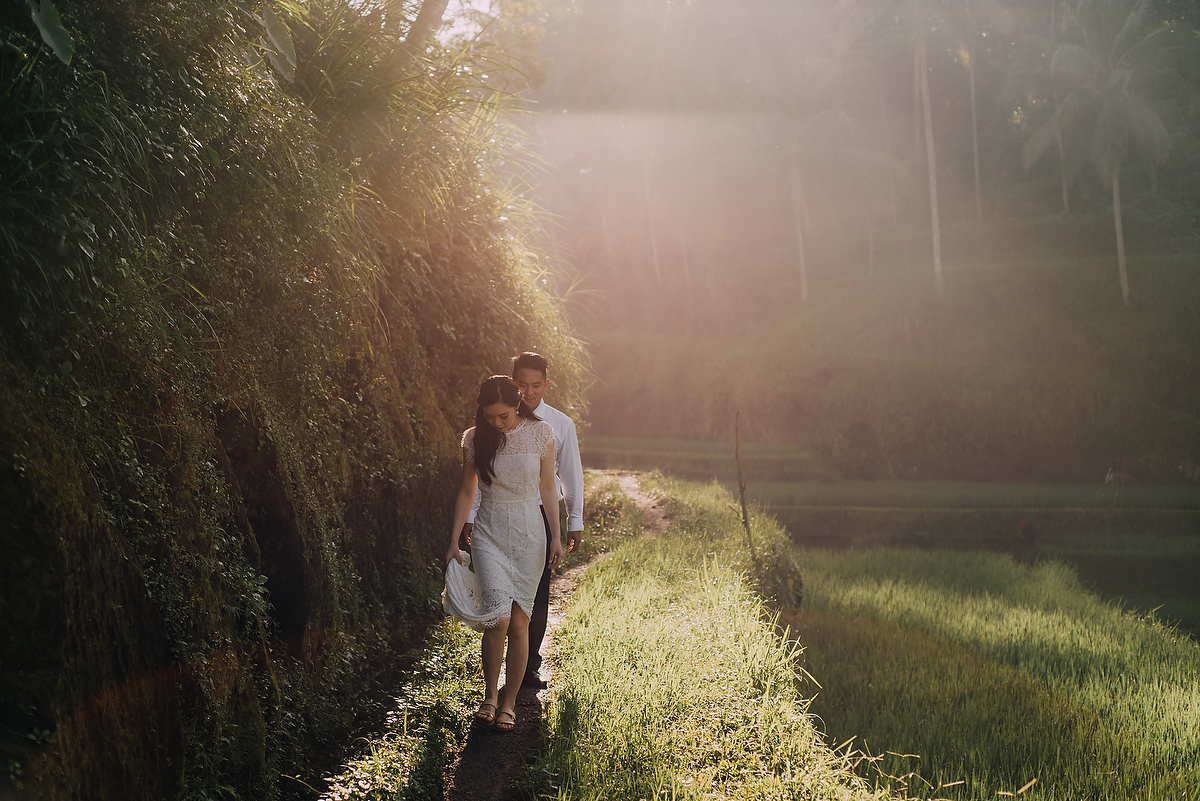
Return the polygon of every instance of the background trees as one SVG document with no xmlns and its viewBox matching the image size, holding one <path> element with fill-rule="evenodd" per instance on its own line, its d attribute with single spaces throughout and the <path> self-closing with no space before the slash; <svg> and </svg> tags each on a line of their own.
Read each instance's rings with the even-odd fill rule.
<svg viewBox="0 0 1200 801">
<path fill-rule="evenodd" d="M 1083 0 L 1063 8 L 1064 41 L 1034 41 L 1049 51 L 1048 65 L 1031 71 L 1023 78 L 1050 86 L 1056 98 L 1054 114 L 1031 135 L 1022 151 L 1022 162 L 1028 169 L 1056 144 L 1085 152 L 1102 182 L 1111 187 L 1121 294 L 1126 306 L 1130 302 L 1121 211 L 1120 176 L 1123 165 L 1132 157 L 1138 158 L 1153 184 L 1157 182 L 1157 166 L 1166 160 L 1172 145 L 1170 133 L 1146 96 L 1168 101 L 1185 99 L 1192 105 L 1200 95 L 1194 81 L 1198 64 L 1195 33 L 1179 22 L 1163 22 L 1149 1 Z"/>
<path fill-rule="evenodd" d="M 1095 275 L 1111 266 L 1114 239 L 1113 190 L 1087 164 L 1090 140 L 1077 147 L 1077 126 L 1061 130 L 1063 163 L 1047 158 L 1026 171 L 1021 152 L 1067 98 L 1067 84 L 1049 81 L 1051 7 L 1039 1 L 884 3 L 775 2 L 609 3 L 580 0 L 551 7 L 543 50 L 548 82 L 534 91 L 536 139 L 551 171 L 541 202 L 559 217 L 563 250 L 595 293 L 573 308 L 583 334 L 593 341 L 599 382 L 592 396 L 596 432 L 727 439 L 735 408 L 751 436 L 835 454 L 842 442 L 867 437 L 884 458 L 883 475 L 1102 478 L 1110 463 L 1168 481 L 1196 451 L 1197 417 L 1171 400 L 1200 382 L 1190 367 L 1196 328 L 1186 317 L 1196 275 L 1189 267 L 1200 232 L 1200 134 L 1183 80 L 1197 45 L 1171 4 L 1142 5 L 1140 36 L 1167 25 L 1176 43 L 1138 69 L 1127 94 L 1153 111 L 1175 143 L 1162 164 L 1132 156 L 1119 174 L 1125 250 L 1136 257 L 1129 316 L 1116 317 Z M 1075 45 L 1083 35 L 1075 9 L 1053 8 L 1057 43 Z M 1120 347 L 1081 315 L 1080 303 L 1123 339 Z M 640 398 L 644 415 L 627 415 L 628 397 Z M 654 190 L 647 204 L 643 177 L 648 164 Z M 1116 436 L 1134 415 L 1144 427 Z M 1147 152 L 1130 133 L 1130 154 Z M 1043 129 L 1055 151 L 1054 125 Z M 1069 179 L 1071 213 L 1063 216 Z M 939 263 L 945 291 L 935 288 Z"/>
</svg>

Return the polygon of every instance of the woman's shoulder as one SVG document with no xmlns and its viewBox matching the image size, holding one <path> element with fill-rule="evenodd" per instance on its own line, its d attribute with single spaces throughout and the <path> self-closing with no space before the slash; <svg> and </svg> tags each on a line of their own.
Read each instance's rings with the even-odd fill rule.
<svg viewBox="0 0 1200 801">
<path fill-rule="evenodd" d="M 475 432 L 475 427 L 471 427 L 464 432 L 461 439 L 461 446 L 466 447 L 473 443 Z"/>
<path fill-rule="evenodd" d="M 539 420 L 534 423 L 536 434 L 540 440 L 544 440 L 548 438 L 552 440 L 554 437 L 554 430 L 552 425 L 546 420 Z"/>
</svg>

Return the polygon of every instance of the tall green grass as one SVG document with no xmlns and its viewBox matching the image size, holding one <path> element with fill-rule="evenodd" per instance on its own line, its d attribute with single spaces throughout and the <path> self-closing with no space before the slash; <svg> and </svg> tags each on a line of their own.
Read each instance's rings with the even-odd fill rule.
<svg viewBox="0 0 1200 801">
<path fill-rule="evenodd" d="M 336 775 L 328 777 L 326 786 L 320 796 L 323 801 L 381 801 L 385 799 L 433 801 L 444 797 L 444 772 L 454 757 L 469 728 L 482 677 L 479 661 L 481 636 L 448 618 L 436 628 L 387 717 L 385 729 L 380 735 L 367 740 L 360 756 L 349 761 Z"/>
<path fill-rule="evenodd" d="M 1003 482 L 929 481 L 849 481 L 827 482 L 750 481 L 746 490 L 763 503 L 776 506 L 891 507 L 910 509 L 946 508 L 951 509 L 1056 510 L 1069 509 L 1104 510 L 1109 509 L 1200 510 L 1200 485 L 1149 485 L 1125 486 L 1115 493 L 1102 484 L 1050 484 Z"/>
<path fill-rule="evenodd" d="M 863 779 L 922 798 L 995 799 L 1000 792 L 1044 799 L 1200 799 L 1200 647 L 1152 618 L 1129 613 L 1088 591 L 1069 567 L 1055 562 L 1030 567 L 1000 554 L 889 549 L 842 553 L 799 549 L 795 554 L 805 578 L 803 610 L 783 609 L 778 620 L 800 636 L 805 668 L 816 680 L 803 691 L 816 694 L 809 711 L 818 716 L 831 746 L 851 739 L 873 757 L 856 762 Z M 738 555 L 737 518 L 727 491 L 652 477 L 643 482 L 655 489 L 693 556 L 723 552 L 713 543 L 726 542 L 727 553 L 752 575 L 766 568 Z M 754 533 L 767 543 L 782 531 L 769 516 L 756 515 Z M 672 554 L 673 564 L 689 557 Z"/>
<path fill-rule="evenodd" d="M 669 533 L 622 544 L 588 571 L 573 597 L 568 618 L 555 643 L 564 685 L 548 709 L 548 751 L 529 773 L 528 790 L 539 797 L 567 799 L 748 798 L 829 799 L 881 797 L 850 770 L 851 762 L 829 750 L 813 727 L 795 685 L 797 647 L 775 635 L 761 600 L 752 592 L 742 569 L 751 566 L 743 533 L 720 505 L 692 505 L 680 498 L 681 485 L 659 479 L 642 484 L 658 493 L 674 523 Z M 764 552 L 783 540 L 782 533 L 756 528 Z M 705 520 L 719 525 L 694 525 Z"/>
<path fill-rule="evenodd" d="M 1037 769 L 1046 792 L 1062 798 L 1085 797 L 1103 786 L 1103 798 L 1200 797 L 1200 647 L 1152 618 L 1133 615 L 1085 590 L 1069 567 L 1052 563 L 1029 568 L 1001 555 L 885 549 L 858 553 L 804 552 L 807 608 L 822 620 L 848 621 L 876 632 L 876 654 L 904 672 L 904 656 L 919 653 L 928 664 L 969 663 L 984 666 L 953 671 L 977 688 L 969 702 L 990 713 L 954 724 L 963 728 L 941 742 L 935 762 L 971 773 L 978 764 L 984 769 L 975 780 L 985 782 L 1006 761 L 989 729 L 1010 714 L 1012 706 L 997 677 L 1010 670 L 1045 690 L 1047 705 L 1038 725 L 1021 723 L 1025 739 L 1044 749 L 1021 769 Z M 849 720 L 870 725 L 852 733 L 875 739 L 873 747 L 907 751 L 928 739 L 903 721 L 906 698 L 915 694 L 935 704 L 942 685 L 936 682 L 923 691 L 919 672 L 915 689 L 887 694 L 896 687 L 893 673 L 881 686 L 837 693 L 843 704 L 876 711 Z M 826 675 L 831 685 L 861 674 L 864 650 L 838 646 L 815 672 L 819 681 Z M 1094 768 L 1109 759 L 1099 754 L 1122 755 L 1112 781 L 1094 786 Z M 1083 738 L 1061 736 L 1063 722 L 1076 721 Z M 826 721 L 836 736 L 849 735 L 840 719 Z M 1097 729 L 1092 719 L 1112 728 L 1110 734 Z M 1091 747 L 1092 742 L 1108 743 L 1107 748 Z"/>
</svg>

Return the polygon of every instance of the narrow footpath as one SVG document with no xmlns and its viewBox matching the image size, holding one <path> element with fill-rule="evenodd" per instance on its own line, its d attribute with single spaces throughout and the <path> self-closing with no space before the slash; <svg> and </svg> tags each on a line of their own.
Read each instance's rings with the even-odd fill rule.
<svg viewBox="0 0 1200 801">
<path fill-rule="evenodd" d="M 519 692 L 517 708 L 518 724 L 514 731 L 505 733 L 480 725 L 473 726 L 450 769 L 445 798 L 449 801 L 509 801 L 516 798 L 512 784 L 541 742 L 541 722 L 545 706 L 559 687 L 559 678 L 554 671 L 554 659 L 543 660 L 541 674 L 549 686 L 541 690 L 524 688 Z M 552 577 L 546 641 L 552 644 L 564 619 L 571 595 L 581 575 L 596 560 L 590 560 Z M 637 473 L 620 473 L 617 481 L 624 493 L 642 510 L 644 533 L 658 535 L 669 525 L 658 510 L 656 502 L 640 490 Z"/>
</svg>

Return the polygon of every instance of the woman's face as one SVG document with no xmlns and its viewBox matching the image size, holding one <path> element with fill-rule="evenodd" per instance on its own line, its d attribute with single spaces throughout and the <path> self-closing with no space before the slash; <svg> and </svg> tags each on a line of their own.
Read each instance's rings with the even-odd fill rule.
<svg viewBox="0 0 1200 801">
<path fill-rule="evenodd" d="M 502 402 L 482 407 L 485 420 L 499 432 L 505 433 L 514 429 L 520 420 L 515 406 L 509 406 Z"/>
</svg>

